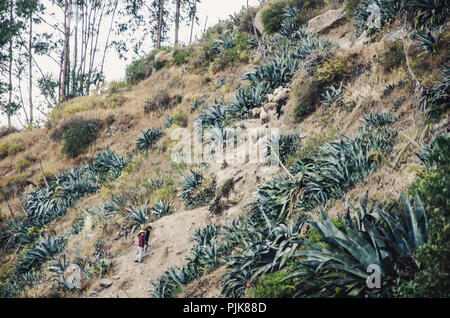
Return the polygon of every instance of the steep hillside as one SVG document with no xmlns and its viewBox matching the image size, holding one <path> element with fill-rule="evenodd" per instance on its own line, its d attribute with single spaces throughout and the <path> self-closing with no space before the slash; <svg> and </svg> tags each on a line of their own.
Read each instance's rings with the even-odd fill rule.
<svg viewBox="0 0 450 318">
<path fill-rule="evenodd" d="M 44 127 L 0 136 L 1 199 L 0 290 L 2 297 L 312 297 L 352 296 L 359 297 L 448 297 L 448 230 L 449 78 L 449 46 L 448 9 L 438 12 L 417 7 L 410 1 L 282 1 L 270 1 L 257 8 L 247 9 L 206 31 L 203 39 L 194 46 L 157 50 L 128 66 L 126 80 L 110 84 L 94 95 L 73 99 L 52 110 Z M 148 224 L 153 227 L 143 263 L 136 263 L 137 232 Z M 381 267 L 382 285 L 372 290 L 366 283 L 369 265 Z"/>
</svg>

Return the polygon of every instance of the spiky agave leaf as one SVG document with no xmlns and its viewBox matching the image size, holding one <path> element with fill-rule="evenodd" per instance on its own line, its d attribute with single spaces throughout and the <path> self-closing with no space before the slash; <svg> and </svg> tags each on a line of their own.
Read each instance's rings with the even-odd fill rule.
<svg viewBox="0 0 450 318">
<path fill-rule="evenodd" d="M 350 203 L 346 221 L 341 229 L 336 227 L 322 210 L 322 219 L 309 223 L 321 235 L 326 247 L 304 241 L 298 241 L 309 249 L 294 254 L 295 257 L 307 257 L 299 263 L 288 278 L 301 278 L 297 291 L 296 296 L 303 297 L 320 296 L 349 296 L 368 297 L 390 296 L 395 280 L 402 275 L 411 275 L 417 268 L 412 257 L 415 250 L 422 244 L 426 242 L 427 236 L 427 223 L 424 208 L 417 194 L 414 199 L 415 207 L 411 207 L 408 199 L 402 195 L 402 200 L 405 210 L 404 216 L 396 214 L 390 215 L 377 208 L 367 208 L 367 197 L 362 199 L 360 203 L 360 212 Z M 378 289 L 369 289 L 366 282 L 369 275 L 367 271 L 368 266 L 373 264 L 380 267 L 382 287 Z M 353 215 L 350 217 L 350 208 Z"/>
<path fill-rule="evenodd" d="M 150 128 L 144 131 L 141 131 L 141 136 L 136 139 L 137 143 L 136 147 L 137 147 L 138 150 L 147 150 L 151 148 L 164 134 L 164 132 L 157 128 Z M 173 118 L 172 121 L 173 123 Z"/>
<path fill-rule="evenodd" d="M 108 147 L 106 147 L 103 152 L 98 153 L 95 157 L 93 161 L 91 166 L 94 171 L 99 175 L 101 180 L 106 181 L 114 180 L 119 177 L 124 169 L 128 162 L 122 156 L 118 156 Z"/>
</svg>

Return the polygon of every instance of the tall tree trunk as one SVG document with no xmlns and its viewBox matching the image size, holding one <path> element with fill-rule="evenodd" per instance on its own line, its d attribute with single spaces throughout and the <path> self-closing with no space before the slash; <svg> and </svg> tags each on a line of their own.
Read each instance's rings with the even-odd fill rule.
<svg viewBox="0 0 450 318">
<path fill-rule="evenodd" d="M 78 80 L 76 76 L 77 61 L 78 57 L 77 55 L 78 53 L 78 34 L 79 14 L 79 7 L 77 3 L 76 4 L 75 23 L 74 27 L 75 29 L 74 38 L 73 57 L 73 61 L 72 76 L 71 74 L 72 80 L 72 95 L 76 96 L 78 95 L 77 84 Z"/>
<path fill-rule="evenodd" d="M 13 54 L 13 38 L 11 35 L 11 38 L 9 42 L 9 76 L 8 91 L 9 89 L 8 106 L 10 107 L 12 100 L 12 74 Z M 13 24 L 13 2 L 14 1 L 10 0 L 10 22 L 12 26 Z M 11 128 L 11 116 L 9 112 L 7 113 L 8 127 L 9 128 Z"/>
<path fill-rule="evenodd" d="M 33 122 L 33 100 L 32 85 L 33 87 L 32 78 L 32 62 L 33 64 L 32 57 L 32 34 L 33 26 L 32 13 L 30 10 L 29 17 L 30 28 L 29 33 L 29 46 L 28 50 L 29 58 L 29 112 L 30 116 L 29 119 L 29 123 L 30 127 L 32 126 Z"/>
<path fill-rule="evenodd" d="M 190 37 L 189 44 L 191 45 L 192 42 L 193 30 L 195 18 L 195 14 L 194 16 L 192 16 L 191 20 L 191 24 Z"/>
<path fill-rule="evenodd" d="M 157 49 L 160 49 L 161 47 L 162 30 L 163 26 L 163 16 L 164 4 L 164 0 L 160 0 L 159 17 L 158 25 L 157 38 Z"/>
<path fill-rule="evenodd" d="M 175 23 L 175 39 L 174 46 L 177 47 L 179 43 L 179 32 L 180 16 L 181 0 L 176 0 L 176 4 Z"/>
<path fill-rule="evenodd" d="M 70 29 L 70 22 L 71 10 L 72 0 L 65 0 L 64 3 L 65 10 L 64 11 L 64 41 L 63 56 L 63 60 L 61 80 L 60 97 L 61 95 L 65 101 L 67 99 L 68 91 L 68 78 L 70 77 L 69 72 L 69 67 L 70 65 L 69 60 L 69 56 L 70 52 L 69 51 Z"/>
</svg>

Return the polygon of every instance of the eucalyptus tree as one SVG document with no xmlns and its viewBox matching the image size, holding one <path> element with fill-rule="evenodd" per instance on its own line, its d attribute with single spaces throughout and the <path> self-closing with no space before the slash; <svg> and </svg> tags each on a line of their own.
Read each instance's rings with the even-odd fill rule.
<svg viewBox="0 0 450 318">
<path fill-rule="evenodd" d="M 11 117 L 16 113 L 20 106 L 13 99 L 13 66 L 15 43 L 15 38 L 19 32 L 21 25 L 16 18 L 16 5 L 14 0 L 0 1 L 0 70 L 2 75 L 0 78 L 0 101 L 1 111 L 7 116 L 8 128 L 11 128 Z M 7 78 L 4 78 L 4 74 L 7 74 Z M 3 97 L 6 93 L 8 98 Z"/>
<path fill-rule="evenodd" d="M 197 24 L 199 23 L 199 19 L 197 14 L 198 12 L 197 4 L 201 1 L 199 0 L 188 0 L 188 3 L 187 12 L 190 22 L 191 26 L 190 33 L 190 37 L 189 44 L 193 43 L 192 42 L 193 30 L 195 22 Z"/>
</svg>

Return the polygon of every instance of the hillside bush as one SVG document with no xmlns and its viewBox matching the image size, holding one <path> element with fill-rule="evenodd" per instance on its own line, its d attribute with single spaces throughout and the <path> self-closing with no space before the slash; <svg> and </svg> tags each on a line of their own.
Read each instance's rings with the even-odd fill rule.
<svg viewBox="0 0 450 318">
<path fill-rule="evenodd" d="M 121 106 L 125 103 L 126 99 L 127 98 L 122 95 L 117 93 L 115 93 L 107 96 L 104 102 L 104 107 L 107 109 L 113 109 Z"/>
<path fill-rule="evenodd" d="M 26 148 L 27 147 L 23 144 L 18 142 L 11 142 L 7 141 L 0 144 L 0 159 L 2 159 L 8 156 L 17 154 L 25 150 Z"/>
<path fill-rule="evenodd" d="M 296 122 L 300 122 L 313 112 L 314 112 L 321 99 L 320 96 L 321 93 L 325 87 L 324 83 L 317 80 L 306 80 L 295 90 L 299 92 L 297 94 L 298 100 L 297 104 L 294 109 L 294 119 Z"/>
<path fill-rule="evenodd" d="M 284 1 L 279 1 L 269 4 L 267 8 L 264 9 L 262 16 L 262 20 L 264 27 L 264 29 L 267 33 L 272 34 L 280 31 L 284 19 L 285 9 L 289 7 L 295 7 L 299 9 L 298 13 L 295 18 L 295 25 L 300 26 L 304 24 L 317 13 L 317 9 L 320 9 L 324 4 L 325 6 L 325 1 L 321 0 L 282 0 Z"/>
<path fill-rule="evenodd" d="M 283 10 L 289 5 L 289 1 L 286 0 L 282 1 L 278 1 L 271 4 L 265 9 L 262 15 L 262 20 L 264 27 L 264 29 L 267 33 L 272 34 L 277 32 L 280 30 L 283 19 Z"/>
<path fill-rule="evenodd" d="M 173 53 L 173 63 L 178 66 L 180 66 L 189 62 L 190 52 L 190 50 L 188 49 L 184 49 L 176 48 Z"/>
<path fill-rule="evenodd" d="M 401 297 L 441 297 L 448 298 L 450 295 L 450 282 L 448 278 L 450 270 L 449 266 L 450 262 L 450 193 L 450 138 L 439 135 L 427 150 L 420 156 L 424 165 L 419 172 L 416 180 L 409 190 L 410 194 L 417 193 L 422 199 L 427 214 L 428 222 L 428 242 L 420 247 L 414 254 L 415 259 L 419 267 L 412 280 L 400 280 L 396 292 L 396 296 Z"/>
<path fill-rule="evenodd" d="M 239 31 L 252 34 L 254 33 L 254 27 L 253 22 L 258 10 L 255 8 L 250 7 L 241 14 L 239 21 Z"/>
<path fill-rule="evenodd" d="M 173 102 L 173 98 L 168 94 L 167 90 L 163 89 L 157 91 L 154 95 L 149 97 L 145 99 L 143 107 L 144 109 L 145 114 L 148 114 L 152 112 L 156 112 L 160 115 L 166 110 L 171 108 L 174 104 Z"/>
<path fill-rule="evenodd" d="M 402 42 L 398 41 L 396 42 L 392 42 L 387 45 L 386 51 L 380 54 L 378 62 L 381 65 L 384 72 L 387 73 L 391 72 L 392 70 L 404 65 L 405 65 L 406 61 L 403 50 Z"/>
<path fill-rule="evenodd" d="M 181 109 L 179 109 L 173 114 L 172 119 L 173 117 L 173 122 L 180 127 L 187 127 L 188 123 L 188 114 L 184 111 Z"/>
<path fill-rule="evenodd" d="M 77 119 L 79 120 L 74 120 L 67 123 L 66 127 L 63 131 L 62 136 L 63 144 L 62 151 L 66 156 L 70 158 L 74 158 L 81 154 L 86 152 L 91 144 L 96 140 L 100 132 L 100 130 L 103 126 L 102 122 L 98 120 L 91 120 Z"/>
<path fill-rule="evenodd" d="M 151 76 L 153 69 L 152 65 L 154 56 L 150 54 L 147 56 L 132 62 L 126 69 L 125 75 L 127 83 L 134 85 L 138 84 L 141 81 Z"/>
</svg>

